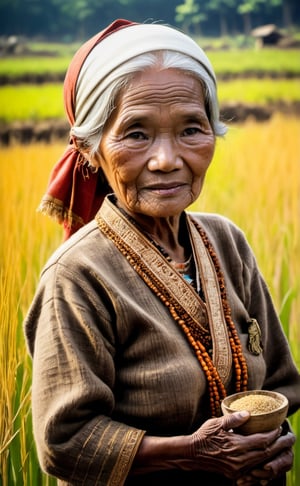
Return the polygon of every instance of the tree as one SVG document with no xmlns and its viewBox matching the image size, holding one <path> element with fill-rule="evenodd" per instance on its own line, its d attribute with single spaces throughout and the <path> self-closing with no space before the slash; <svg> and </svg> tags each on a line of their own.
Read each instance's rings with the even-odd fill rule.
<svg viewBox="0 0 300 486">
<path fill-rule="evenodd" d="M 58 26 L 56 21 L 57 17 L 57 11 L 51 0 L 0 0 L 0 29 L 1 35 L 15 35 L 19 36 L 26 35 L 31 35 L 32 32 L 42 33 L 50 37 L 57 30 Z"/>
<path fill-rule="evenodd" d="M 264 0 L 242 0 L 238 5 L 237 9 L 238 13 L 242 15 L 244 23 L 244 31 L 245 35 L 250 35 L 252 29 L 251 14 L 252 13 L 258 10 L 259 7 L 261 3 L 264 3 Z"/>
<path fill-rule="evenodd" d="M 227 36 L 229 32 L 227 19 L 229 11 L 234 9 L 236 2 L 235 0 L 210 0 L 207 4 L 207 9 L 212 11 L 218 15 L 219 19 L 219 31 L 221 36 Z"/>
<path fill-rule="evenodd" d="M 299 14 L 300 10 L 299 5 L 299 1 L 297 0 L 282 0 L 282 8 L 283 22 L 283 26 L 287 28 L 287 29 L 291 29 L 294 23 L 296 23 L 296 18 L 300 19 L 299 18 Z"/>
<path fill-rule="evenodd" d="M 83 40 L 88 36 L 87 29 L 87 25 L 90 19 L 94 17 L 95 13 L 95 9 L 100 5 L 103 10 L 105 10 L 105 4 L 109 4 L 109 0 L 103 0 L 99 1 L 91 0 L 52 0 L 53 4 L 57 7 L 60 14 L 60 18 L 63 19 L 66 25 L 69 29 L 68 30 L 73 28 L 73 32 L 75 33 L 75 37 L 79 40 Z"/>
<path fill-rule="evenodd" d="M 278 23 L 289 29 L 300 25 L 300 0 L 163 0 L 88 0 L 0 0 L 0 30 L 1 36 L 15 35 L 32 37 L 41 36 L 46 39 L 70 41 L 75 40 L 82 41 L 102 29 L 116 18 L 126 18 L 139 22 L 160 22 L 180 26 L 183 30 L 199 36 L 201 29 L 203 35 L 224 35 L 241 32 L 243 29 L 248 35 L 252 27 L 252 22 L 267 23 Z"/>
<path fill-rule="evenodd" d="M 182 29 L 186 32 L 190 32 L 191 28 L 199 36 L 201 32 L 200 26 L 201 22 L 206 19 L 206 14 L 200 12 L 200 8 L 198 4 L 193 0 L 185 0 L 183 4 L 177 5 L 175 11 L 176 11 L 175 20 L 178 24 L 182 26 Z"/>
</svg>

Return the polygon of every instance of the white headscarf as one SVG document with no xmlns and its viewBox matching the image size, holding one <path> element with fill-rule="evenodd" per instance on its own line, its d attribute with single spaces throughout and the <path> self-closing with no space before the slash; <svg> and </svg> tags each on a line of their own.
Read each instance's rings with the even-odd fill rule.
<svg viewBox="0 0 300 486">
<path fill-rule="evenodd" d="M 151 51 L 164 50 L 176 51 L 189 56 L 200 62 L 211 78 L 215 81 L 215 76 L 213 68 L 208 58 L 204 52 L 195 41 L 183 33 L 174 28 L 159 24 L 135 24 L 128 27 L 114 32 L 105 38 L 94 47 L 85 60 L 82 66 L 77 80 L 76 91 L 76 108 L 75 117 L 77 126 L 81 125 L 101 97 L 102 94 L 114 78 L 114 70 L 125 62 L 137 56 Z"/>
</svg>

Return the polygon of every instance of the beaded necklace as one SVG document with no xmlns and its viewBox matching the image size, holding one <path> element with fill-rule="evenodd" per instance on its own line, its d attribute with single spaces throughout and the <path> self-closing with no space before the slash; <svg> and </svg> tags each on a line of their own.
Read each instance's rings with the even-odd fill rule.
<svg viewBox="0 0 300 486">
<path fill-rule="evenodd" d="M 178 262 L 172 259 L 167 252 L 162 246 L 157 243 L 150 233 L 144 232 L 144 233 L 148 238 L 153 245 L 159 250 L 166 259 L 172 266 L 188 283 L 194 287 L 196 287 L 195 280 L 193 276 L 192 263 L 192 252 L 189 257 L 186 261 L 182 262 Z M 139 231 L 143 232 L 142 228 L 129 216 L 126 216 L 125 211 L 121 210 L 124 215 L 131 221 L 131 223 L 139 229 Z M 197 289 L 197 290 L 199 294 L 199 289 Z"/>
<path fill-rule="evenodd" d="M 100 216 L 102 215 L 97 215 L 96 219 L 100 230 L 111 240 L 152 291 L 168 309 L 175 322 L 180 326 L 193 350 L 205 374 L 208 385 L 210 408 L 212 417 L 221 415 L 221 401 L 227 394 L 226 389 L 212 360 L 210 354 L 212 343 L 211 336 L 209 331 L 204 331 L 200 326 L 196 326 L 188 314 L 176 299 L 174 299 L 156 276 L 149 269 L 142 261 L 138 254 L 135 253 L 128 244 L 113 231 Z M 217 256 L 206 234 L 197 222 L 193 220 L 193 224 L 199 233 L 210 255 L 216 271 L 227 328 L 232 355 L 235 381 L 235 392 L 243 391 L 247 389 L 248 377 L 247 364 L 242 352 L 242 348 L 237 331 L 231 317 L 231 311 L 227 299 L 224 279 Z"/>
<path fill-rule="evenodd" d="M 190 285 L 194 286 L 194 277 L 193 279 L 192 274 L 191 265 L 192 255 L 191 255 L 188 260 L 182 263 L 179 263 L 173 260 L 169 260 L 171 264 L 175 269 Z"/>
<path fill-rule="evenodd" d="M 195 227 L 199 233 L 205 246 L 209 253 L 215 268 L 218 280 L 221 298 L 229 339 L 233 360 L 233 366 L 235 381 L 235 392 L 246 391 L 248 384 L 248 370 L 246 360 L 243 354 L 242 347 L 238 334 L 231 316 L 231 310 L 228 302 L 224 277 L 218 258 L 212 245 L 207 235 L 201 226 L 194 220 L 192 220 Z M 222 398 L 226 397 L 226 390 L 222 382 L 220 384 Z M 201 349 L 201 343 L 197 343 L 199 346 Z M 212 403 L 210 408 L 213 408 Z M 192 341 L 191 343 L 194 347 Z"/>
</svg>

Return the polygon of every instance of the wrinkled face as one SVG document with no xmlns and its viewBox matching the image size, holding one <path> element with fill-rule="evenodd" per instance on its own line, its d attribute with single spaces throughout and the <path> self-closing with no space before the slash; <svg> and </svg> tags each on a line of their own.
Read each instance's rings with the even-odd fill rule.
<svg viewBox="0 0 300 486">
<path fill-rule="evenodd" d="M 131 214 L 139 213 L 156 218 L 177 216 L 199 196 L 206 172 L 214 153 L 215 138 L 205 111 L 203 91 L 200 82 L 193 77 L 173 69 L 159 71 L 152 69 L 135 76 L 119 98 L 117 106 L 105 127 L 96 160 L 100 165 L 121 206 Z"/>
</svg>

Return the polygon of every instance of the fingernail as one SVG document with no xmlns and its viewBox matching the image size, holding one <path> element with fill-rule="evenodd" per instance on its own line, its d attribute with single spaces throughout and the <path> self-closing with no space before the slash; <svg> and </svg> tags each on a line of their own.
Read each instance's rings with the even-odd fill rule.
<svg viewBox="0 0 300 486">
<path fill-rule="evenodd" d="M 248 483 L 252 478 L 248 476 L 244 476 L 240 478 L 236 481 L 236 485 L 238 486 L 241 486 Z"/>
</svg>

